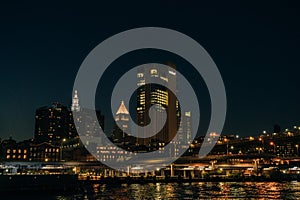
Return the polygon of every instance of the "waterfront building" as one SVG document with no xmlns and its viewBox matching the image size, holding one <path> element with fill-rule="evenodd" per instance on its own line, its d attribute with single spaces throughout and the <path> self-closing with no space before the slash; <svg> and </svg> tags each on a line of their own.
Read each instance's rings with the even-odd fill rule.
<svg viewBox="0 0 300 200">
<path fill-rule="evenodd" d="M 29 148 L 29 161 L 42 162 L 57 162 L 61 160 L 61 153 L 60 148 L 49 143 L 43 142 L 45 143 L 35 144 L 31 144 Z"/>
<path fill-rule="evenodd" d="M 2 160 L 9 161 L 25 161 L 46 162 L 56 162 L 60 161 L 61 152 L 59 147 L 49 143 L 44 142 L 38 144 L 36 143 L 32 140 L 27 140 L 19 142 L 17 142 L 11 138 L 7 140 L 4 140 L 1 146 L 2 146 L 4 153 L 4 159 Z"/>
<path fill-rule="evenodd" d="M 107 145 L 105 146 L 101 146 L 97 147 L 97 160 L 106 162 L 111 161 L 116 161 L 121 162 L 125 160 L 128 160 L 131 156 L 136 154 L 137 153 L 121 149 L 117 149 L 117 147 L 115 146 L 111 146 Z"/>
<path fill-rule="evenodd" d="M 30 142 L 29 140 L 17 143 L 16 141 L 10 138 L 11 139 L 5 140 L 3 141 L 2 146 L 4 154 L 4 159 L 7 161 L 28 161 L 29 159 L 29 157 L 28 146 Z"/>
</svg>

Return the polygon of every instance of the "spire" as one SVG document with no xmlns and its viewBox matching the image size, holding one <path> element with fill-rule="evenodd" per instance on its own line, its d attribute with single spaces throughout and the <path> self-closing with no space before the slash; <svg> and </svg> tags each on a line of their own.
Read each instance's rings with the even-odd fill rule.
<svg viewBox="0 0 300 200">
<path fill-rule="evenodd" d="M 129 114 L 128 110 L 127 109 L 124 104 L 124 101 L 121 101 L 121 104 L 116 114 L 118 115 L 119 114 Z"/>
<path fill-rule="evenodd" d="M 74 97 L 73 95 L 71 110 L 74 111 L 80 111 L 79 100 L 77 90 L 74 91 Z"/>
<path fill-rule="evenodd" d="M 74 98 L 78 99 L 78 94 L 76 89 L 74 93 Z"/>
</svg>

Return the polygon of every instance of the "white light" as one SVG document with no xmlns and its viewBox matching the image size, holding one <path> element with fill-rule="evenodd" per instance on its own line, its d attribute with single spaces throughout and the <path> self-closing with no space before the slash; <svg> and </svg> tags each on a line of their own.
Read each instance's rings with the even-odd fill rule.
<svg viewBox="0 0 300 200">
<path fill-rule="evenodd" d="M 190 117 L 191 117 L 191 112 L 189 111 L 190 112 L 185 112 L 185 116 Z"/>
<path fill-rule="evenodd" d="M 169 70 L 169 74 L 174 75 L 175 77 L 176 73 L 177 72 L 170 71 Z"/>
</svg>

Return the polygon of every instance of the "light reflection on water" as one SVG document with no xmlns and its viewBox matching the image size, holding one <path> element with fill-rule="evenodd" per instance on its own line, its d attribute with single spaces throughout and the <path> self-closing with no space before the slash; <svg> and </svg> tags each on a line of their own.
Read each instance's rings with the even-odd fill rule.
<svg viewBox="0 0 300 200">
<path fill-rule="evenodd" d="M 14 199 L 20 199 L 65 200 L 88 200 L 117 199 L 119 200 L 144 199 L 211 199 L 221 200 L 226 199 L 300 199 L 300 182 L 285 182 L 281 183 L 273 182 L 235 182 L 205 183 L 169 183 L 129 184 L 98 184 L 88 187 L 83 191 L 78 194 L 56 196 L 43 194 L 38 196 L 34 195 L 32 197 L 25 195 Z M 11 200 L 15 198 L 10 195 Z"/>
<path fill-rule="evenodd" d="M 81 194 L 72 196 L 64 196 L 56 197 L 57 200 L 82 199 L 92 199 L 96 200 L 105 199 L 118 199 L 122 200 L 133 199 L 300 199 L 300 182 L 277 183 L 275 182 L 227 182 L 225 183 L 170 183 L 166 184 L 162 183 L 150 184 L 133 184 L 111 185 L 95 185 L 90 190 L 86 190 L 85 194 Z"/>
</svg>

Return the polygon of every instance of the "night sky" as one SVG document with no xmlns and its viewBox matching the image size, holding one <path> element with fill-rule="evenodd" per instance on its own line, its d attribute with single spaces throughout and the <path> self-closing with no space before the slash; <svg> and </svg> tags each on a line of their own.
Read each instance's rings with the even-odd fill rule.
<svg viewBox="0 0 300 200">
<path fill-rule="evenodd" d="M 87 3 L 81 4 L 72 2 L 62 3 L 37 4 L 26 1 L 22 3 L 14 3 L 10 1 L 0 3 L 0 59 L 1 70 L 0 87 L 1 91 L 0 104 L 0 138 L 12 137 L 19 140 L 33 137 L 35 109 L 53 102 L 60 102 L 66 105 L 71 104 L 72 89 L 76 74 L 82 62 L 89 52 L 102 41 L 115 34 L 133 28 L 151 26 L 170 28 L 181 32 L 198 41 L 208 52 L 214 60 L 220 70 L 226 88 L 228 103 L 227 118 L 223 134 L 233 133 L 242 135 L 259 134 L 265 129 L 271 131 L 274 124 L 278 124 L 283 128 L 289 128 L 295 125 L 300 125 L 300 93 L 299 89 L 300 65 L 299 57 L 300 35 L 300 5 L 287 1 L 272 1 L 254 4 L 238 2 L 230 3 L 221 1 L 209 3 L 169 1 L 158 3 L 152 0 L 147 3 L 134 1 L 118 3 Z M 96 100 L 99 105 L 109 105 L 105 98 L 100 97 Z M 112 68 L 110 73 L 121 73 Z M 158 56 L 163 63 L 163 55 Z M 201 86 L 195 86 L 199 91 Z M 136 56 L 140 60 L 145 58 Z"/>
</svg>

